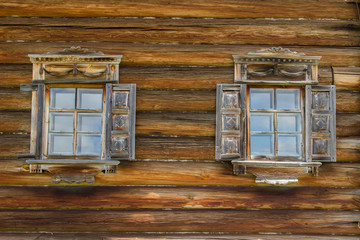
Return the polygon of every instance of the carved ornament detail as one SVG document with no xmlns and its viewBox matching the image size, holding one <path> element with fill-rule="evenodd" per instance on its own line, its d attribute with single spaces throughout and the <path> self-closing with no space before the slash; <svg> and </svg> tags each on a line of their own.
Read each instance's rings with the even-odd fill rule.
<svg viewBox="0 0 360 240">
<path fill-rule="evenodd" d="M 50 55 L 70 55 L 74 54 L 79 55 L 104 55 L 104 53 L 102 52 L 90 51 L 86 48 L 84 48 L 80 46 L 71 46 L 73 47 L 62 49 L 64 50 L 49 52 L 45 54 Z"/>
<path fill-rule="evenodd" d="M 257 50 L 256 52 L 250 52 L 247 54 L 256 55 L 261 55 L 272 54 L 270 55 L 277 54 L 294 55 L 298 56 L 302 56 L 306 55 L 303 53 L 299 53 L 291 50 L 287 48 L 277 47 L 272 47 L 270 48 Z"/>
</svg>

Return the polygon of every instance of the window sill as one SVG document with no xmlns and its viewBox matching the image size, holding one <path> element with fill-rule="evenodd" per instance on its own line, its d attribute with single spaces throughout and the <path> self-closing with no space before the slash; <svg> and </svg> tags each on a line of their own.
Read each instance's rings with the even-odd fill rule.
<svg viewBox="0 0 360 240">
<path fill-rule="evenodd" d="M 102 171 L 106 173 L 112 173 L 116 172 L 117 165 L 121 162 L 120 161 L 110 160 L 91 160 L 83 159 L 79 160 L 75 159 L 49 159 L 45 160 L 29 160 L 25 161 L 30 165 L 30 173 L 41 173 L 46 170 L 53 174 L 52 179 L 54 183 L 59 183 L 62 181 L 69 183 L 79 183 L 83 182 L 92 183 L 95 181 L 95 175 Z"/>
<path fill-rule="evenodd" d="M 230 161 L 233 165 L 233 170 L 235 175 L 246 174 L 247 170 L 257 176 L 256 183 L 265 182 L 269 184 L 287 184 L 293 182 L 297 182 L 299 176 L 310 172 L 315 176 L 319 175 L 318 174 L 318 170 L 322 163 L 320 162 L 313 162 L 291 161 L 270 161 L 248 160 L 242 160 L 238 159 Z M 251 169 L 247 169 L 248 166 Z"/>
</svg>

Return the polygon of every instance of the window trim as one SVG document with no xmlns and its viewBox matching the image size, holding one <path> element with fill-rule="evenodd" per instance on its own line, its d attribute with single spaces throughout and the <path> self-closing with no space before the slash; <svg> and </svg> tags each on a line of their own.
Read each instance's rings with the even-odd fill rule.
<svg viewBox="0 0 360 240">
<path fill-rule="evenodd" d="M 26 158 L 26 161 L 29 165 L 30 173 L 42 173 L 45 169 L 53 174 L 53 182 L 58 183 L 62 181 L 70 183 L 79 183 L 85 181 L 89 183 L 94 182 L 94 176 L 101 171 L 108 173 L 115 172 L 120 159 L 130 160 L 135 158 L 135 132 L 136 84 L 119 84 L 119 65 L 123 55 L 106 55 L 100 52 L 90 51 L 87 49 L 79 47 L 72 47 L 63 50 L 44 54 L 28 54 L 33 65 L 32 84 L 21 84 L 19 89 L 23 92 L 31 92 L 32 96 L 31 122 L 30 153 L 19 154 L 19 158 Z M 51 87 L 66 88 L 103 88 L 102 111 L 101 152 L 100 156 L 76 155 L 54 155 L 48 154 L 49 126 L 50 108 L 49 110 L 50 92 Z M 122 89 L 129 93 L 129 102 L 126 111 L 121 111 L 129 120 L 129 128 L 123 131 L 113 131 L 112 114 L 113 114 L 112 101 L 116 101 L 112 96 L 113 90 Z M 111 147 L 113 134 L 120 139 L 125 136 L 129 139 L 128 151 L 121 156 L 111 155 Z"/>
<path fill-rule="evenodd" d="M 317 176 L 321 162 L 336 161 L 336 120 L 335 86 L 318 86 L 318 66 L 321 56 L 309 56 L 279 47 L 273 47 L 242 55 L 233 55 L 234 61 L 234 84 L 217 84 L 217 90 L 215 159 L 221 161 L 232 161 L 234 174 L 245 174 L 248 166 L 256 176 L 256 182 L 265 182 L 273 184 L 284 184 L 298 181 L 297 177 L 301 175 L 299 171 L 304 173 L 312 173 Z M 294 87 L 303 89 L 301 99 L 302 107 L 302 153 L 301 160 L 289 161 L 289 157 L 277 156 L 273 159 L 251 159 L 249 142 L 250 136 L 249 126 L 250 116 L 249 106 L 250 102 L 248 90 L 255 86 L 276 88 L 281 87 L 287 88 Z M 224 94 L 228 90 L 235 92 L 239 95 L 239 106 L 234 106 L 240 119 L 240 129 L 229 133 L 224 130 L 222 120 L 224 115 L 228 113 L 228 107 L 223 108 L 223 100 L 229 97 Z M 225 136 L 234 142 L 239 141 L 238 152 L 227 151 L 226 142 L 222 141 Z M 323 110 L 314 105 L 316 98 L 329 103 L 329 109 Z M 328 120 L 326 124 L 322 118 L 314 119 L 316 114 L 325 116 Z M 326 92 L 327 98 L 316 92 Z M 294 169 L 294 173 L 289 173 L 286 169 Z M 320 127 L 314 127 L 314 123 L 320 123 Z M 268 171 L 263 169 L 278 168 L 275 170 Z M 327 131 L 321 132 L 325 127 Z M 264 170 L 259 172 L 255 169 Z M 248 70 L 248 65 L 252 65 Z M 328 123 L 327 127 L 323 126 Z"/>
<path fill-rule="evenodd" d="M 298 86 L 285 86 L 287 87 L 272 85 L 253 85 L 247 84 L 246 87 L 246 110 L 247 114 L 246 123 L 246 154 L 245 158 L 250 160 L 265 161 L 306 161 L 305 152 L 305 141 L 306 141 L 305 137 L 306 133 L 305 128 L 305 91 L 304 87 Z M 262 89 L 267 88 L 274 89 L 274 95 L 276 95 L 276 89 L 300 89 L 300 110 L 296 112 L 301 114 L 301 156 L 288 156 L 276 155 L 276 146 L 278 142 L 276 140 L 278 134 L 276 130 L 277 125 L 275 120 L 277 113 L 295 113 L 295 111 L 284 111 L 273 109 L 275 110 L 259 110 L 258 112 L 264 113 L 268 112 L 269 113 L 274 113 L 274 156 L 270 156 L 264 157 L 260 155 L 251 155 L 251 144 L 250 137 L 251 133 L 250 128 L 250 118 L 251 114 L 250 105 L 250 90 L 255 88 Z M 276 96 L 274 96 L 274 107 L 276 104 Z"/>
<path fill-rule="evenodd" d="M 60 159 L 58 158 L 67 159 L 98 159 L 105 160 L 105 145 L 106 121 L 105 111 L 106 99 L 106 86 L 102 85 L 57 85 L 49 84 L 45 86 L 44 116 L 43 133 L 43 140 L 42 145 L 44 155 L 43 158 L 46 159 Z M 86 89 L 102 89 L 102 110 L 97 110 L 77 109 L 76 105 L 77 103 L 75 98 L 75 109 L 57 110 L 50 110 L 50 88 L 74 88 L 77 93 L 77 89 L 85 88 Z M 102 124 L 101 137 L 101 150 L 100 155 L 76 155 L 77 139 L 77 133 L 76 129 L 77 123 L 77 113 L 102 113 Z M 70 112 L 74 113 L 74 120 L 73 153 L 72 155 L 62 154 L 49 154 L 49 146 L 50 142 L 49 139 L 50 129 L 49 131 L 50 123 L 50 112 Z"/>
</svg>

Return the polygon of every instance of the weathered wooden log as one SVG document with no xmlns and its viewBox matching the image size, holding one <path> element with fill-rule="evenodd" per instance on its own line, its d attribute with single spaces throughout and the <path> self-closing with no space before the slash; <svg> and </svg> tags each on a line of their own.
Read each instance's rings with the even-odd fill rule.
<svg viewBox="0 0 360 240">
<path fill-rule="evenodd" d="M 135 232 L 139 231 L 158 232 L 243 232 L 251 233 L 264 232 L 292 233 L 337 234 L 360 234 L 360 229 L 358 228 L 359 214 L 355 211 L 332 211 L 310 210 L 306 211 L 298 210 L 216 210 L 209 211 L 197 210 L 83 210 L 24 210 L 20 211 L 14 210 L 2 210 L 0 213 L 0 231 L 11 232 L 15 231 L 38 232 L 104 232 Z"/>
<path fill-rule="evenodd" d="M 176 66 L 168 67 L 158 67 L 124 66 L 120 66 L 120 83 L 131 84 L 136 84 L 138 89 L 216 89 L 216 84 L 234 83 L 234 66 L 224 67 L 180 67 Z M 31 83 L 32 72 L 32 68 L 30 64 L 4 64 L 1 66 L 2 72 L 2 76 L 0 79 L 0 87 L 19 87 L 20 84 Z M 319 83 L 322 84 L 328 85 L 332 83 L 332 71 L 330 67 L 319 67 Z M 347 84 L 347 88 L 342 88 L 343 90 L 350 89 L 357 89 L 358 85 L 356 81 L 351 80 L 345 84 Z M 358 76 L 355 71 L 354 73 L 350 72 L 354 68 L 348 68 L 348 69 L 349 73 L 344 76 L 350 79 L 354 79 Z M 342 80 L 342 73 L 337 73 L 335 69 L 334 71 L 337 77 L 335 79 L 335 84 L 337 84 L 337 79 Z M 347 68 L 341 68 L 345 72 Z"/>
<path fill-rule="evenodd" d="M 92 0 L 85 3 L 81 1 L 72 1 L 68 0 L 45 5 L 41 0 L 13 0 L 0 3 L 0 16 L 48 17 L 181 17 L 246 18 L 327 18 L 354 19 L 358 18 L 355 6 L 352 1 L 326 1 L 324 0 L 315 2 L 306 0 L 299 0 L 295 2 L 290 1 L 285 3 L 280 0 L 276 0 L 259 4 L 252 1 L 231 1 L 221 2 L 214 0 L 195 0 L 197 1 L 184 0 L 180 2 L 157 1 L 143 0 L 134 2 L 122 1 L 108 1 L 104 2 L 99 6 L 98 1 Z"/>
<path fill-rule="evenodd" d="M 157 160 L 155 159 L 169 160 L 173 159 L 180 160 L 215 160 L 215 137 L 201 136 L 178 136 L 180 137 L 156 136 L 152 137 L 148 136 L 141 136 L 137 135 L 136 140 L 136 146 L 135 153 L 137 159 L 148 159 Z M 0 135 L 0 158 L 4 159 L 9 158 L 16 158 L 18 153 L 24 153 L 29 151 L 30 137 L 29 133 L 22 134 Z M 360 161 L 360 151 L 358 145 L 359 138 L 357 137 L 338 138 L 337 155 L 337 162 L 356 162 Z"/>
<path fill-rule="evenodd" d="M 359 31 L 360 25 L 357 21 L 333 20 L 295 20 L 257 19 L 167 19 L 145 19 L 109 18 L 96 21 L 92 18 L 50 18 L 45 21 L 41 18 L 2 18 L 0 26 L 0 32 L 5 33 L 0 36 L 0 42 L 21 40 L 25 42 L 39 41 L 44 42 L 55 41 L 91 41 L 120 42 L 124 43 L 131 42 L 199 44 L 245 44 L 290 45 L 345 46 L 360 46 L 360 36 Z"/>
<path fill-rule="evenodd" d="M 14 232 L 10 233 L 0 233 L 0 237 L 9 240 L 19 240 L 17 239 L 28 240 L 38 239 L 41 240 L 50 239 L 54 240 L 73 239 L 85 239 L 89 240 L 108 239 L 130 240 L 128 239 L 147 240 L 159 239 L 166 240 L 182 239 L 193 240 L 238 240 L 239 238 L 243 240 L 306 240 L 310 239 L 315 240 L 358 240 L 358 236 L 340 235 L 328 235 L 324 234 L 320 235 L 302 234 L 286 234 L 266 233 L 258 234 L 236 233 L 209 233 L 159 233 L 161 232 L 153 233 L 149 233 L 145 232 L 141 233 L 69 233 L 29 233 Z"/>
<path fill-rule="evenodd" d="M 227 45 L 221 44 L 217 45 L 207 44 L 162 44 L 140 43 L 126 43 L 116 44 L 109 42 L 101 42 L 101 46 L 96 42 L 57 42 L 34 42 L 28 43 L 11 42 L 7 43 L 0 43 L 0 63 L 29 63 L 28 54 L 39 53 L 45 53 L 51 51 L 55 51 L 70 47 L 79 45 L 92 50 L 101 51 L 107 54 L 121 54 L 124 56 L 120 65 L 163 66 L 170 66 L 174 65 L 187 66 L 234 66 L 232 54 L 244 54 L 264 48 L 272 47 L 275 43 L 268 45 Z M 360 47 L 331 47 L 309 46 L 288 46 L 284 45 L 283 48 L 291 48 L 292 51 L 300 52 L 310 56 L 322 56 L 320 63 L 321 66 L 360 66 Z"/>
<path fill-rule="evenodd" d="M 360 204 L 360 189 L 347 188 L 283 187 L 280 195 L 278 187 L 168 187 L 138 186 L 140 187 L 120 186 L 69 186 L 65 188 L 61 186 L 2 186 L 0 189 L 0 209 L 120 209 L 164 209 L 168 208 L 175 209 L 301 209 L 306 210 L 310 209 L 347 210 L 355 210 L 359 208 Z"/>
<path fill-rule="evenodd" d="M 172 160 L 168 161 L 142 161 L 121 161 L 116 174 L 106 174 L 100 173 L 96 176 L 94 185 L 159 185 L 163 186 L 167 185 L 180 186 L 269 186 L 264 183 L 255 183 L 255 176 L 249 173 L 244 175 L 235 176 L 232 172 L 232 166 L 226 163 L 211 161 L 176 161 Z M 324 163 L 319 169 L 319 176 L 315 177 L 310 174 L 301 176 L 298 183 L 289 183 L 286 187 L 298 186 L 321 187 L 347 187 L 358 188 L 360 184 L 360 180 L 358 176 L 360 169 L 360 163 Z M 55 185 L 51 179 L 52 175 L 47 172 L 40 174 L 30 174 L 27 166 L 25 160 L 7 159 L 2 159 L 0 167 L 0 185 Z"/>
<path fill-rule="evenodd" d="M 148 232 L 136 233 L 105 233 L 101 232 L 93 233 L 32 233 L 11 232 L 13 233 L 0 233 L 0 237 L 9 240 L 16 240 L 20 239 L 25 240 L 32 240 L 37 239 L 41 240 L 50 239 L 54 240 L 75 239 L 85 239 L 89 240 L 108 239 L 131 240 L 129 239 L 146 240 L 160 239 L 165 240 L 176 240 L 180 239 L 195 240 L 252 240 L 306 240 L 310 239 L 315 240 L 358 240 L 358 236 L 340 235 L 328 235 L 324 234 L 320 235 L 302 234 L 288 234 L 265 233 L 259 234 L 237 233 L 225 233 L 221 232 L 203 233 L 163 233 L 159 232 L 155 233 Z"/>
<path fill-rule="evenodd" d="M 216 117 L 214 112 L 199 113 L 193 112 L 185 112 L 181 113 L 175 112 L 138 112 L 136 118 L 136 134 L 144 136 L 215 136 L 215 131 Z M 0 132 L 8 134 L 21 133 L 26 134 L 30 132 L 31 116 L 29 111 L 0 111 Z M 360 114 L 356 113 L 338 113 L 336 116 L 336 133 L 337 137 L 360 136 L 360 128 L 357 127 L 360 125 Z"/>
<path fill-rule="evenodd" d="M 216 90 L 196 90 L 198 91 L 190 90 L 143 90 L 139 89 L 137 92 L 137 98 L 136 103 L 137 111 L 158 111 L 181 112 L 187 111 L 200 112 L 215 112 L 216 106 Z M 0 110 L 14 110 L 18 111 L 26 110 L 30 110 L 31 104 L 31 96 L 20 94 L 19 88 L 0 88 Z M 336 108 L 337 112 L 360 112 L 360 93 L 357 91 L 338 91 L 336 95 Z"/>
<path fill-rule="evenodd" d="M 345 68 L 341 67 L 334 67 L 334 80 L 335 84 L 339 90 L 359 90 L 360 88 L 360 67 L 349 67 Z"/>
</svg>

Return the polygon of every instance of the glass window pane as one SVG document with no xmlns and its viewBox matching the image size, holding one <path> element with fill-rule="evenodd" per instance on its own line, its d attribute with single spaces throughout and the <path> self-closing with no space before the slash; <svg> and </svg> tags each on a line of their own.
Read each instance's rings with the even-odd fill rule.
<svg viewBox="0 0 360 240">
<path fill-rule="evenodd" d="M 273 132 L 273 113 L 251 113 L 250 116 L 250 131 L 253 132 Z"/>
<path fill-rule="evenodd" d="M 276 103 L 277 109 L 284 110 L 288 109 L 295 110 L 299 110 L 300 108 L 300 89 L 277 89 L 276 92 Z"/>
<path fill-rule="evenodd" d="M 73 155 L 73 134 L 62 134 L 50 133 L 49 136 L 49 154 L 54 155 L 54 154 L 65 155 Z"/>
<path fill-rule="evenodd" d="M 274 135 L 272 134 L 257 134 L 255 135 L 251 135 L 250 138 L 250 147 L 251 155 L 262 155 L 273 156 L 274 154 Z"/>
<path fill-rule="evenodd" d="M 292 134 L 294 135 L 288 134 L 279 134 L 278 137 L 278 155 L 281 156 L 300 156 L 301 154 L 301 135 L 299 134 Z"/>
<path fill-rule="evenodd" d="M 103 101 L 103 89 L 78 89 L 77 104 L 77 109 L 93 109 L 100 110 L 102 109 Z"/>
<path fill-rule="evenodd" d="M 102 126 L 102 114 L 100 113 L 79 113 L 78 116 L 77 130 L 81 132 L 101 132 Z"/>
<path fill-rule="evenodd" d="M 53 132 L 73 132 L 74 130 L 74 114 L 72 113 L 50 113 L 50 131 Z"/>
<path fill-rule="evenodd" d="M 301 114 L 299 113 L 278 113 L 277 116 L 277 124 L 278 132 L 301 132 Z"/>
<path fill-rule="evenodd" d="M 258 89 L 252 88 L 254 89 L 250 89 L 250 109 L 273 109 L 274 101 L 274 90 L 272 89 Z"/>
<path fill-rule="evenodd" d="M 50 91 L 50 109 L 75 109 L 75 88 L 51 88 Z"/>
<path fill-rule="evenodd" d="M 101 135 L 99 134 L 78 134 L 77 137 L 77 148 L 76 150 L 78 155 L 92 155 L 99 156 L 101 153 Z"/>
</svg>

